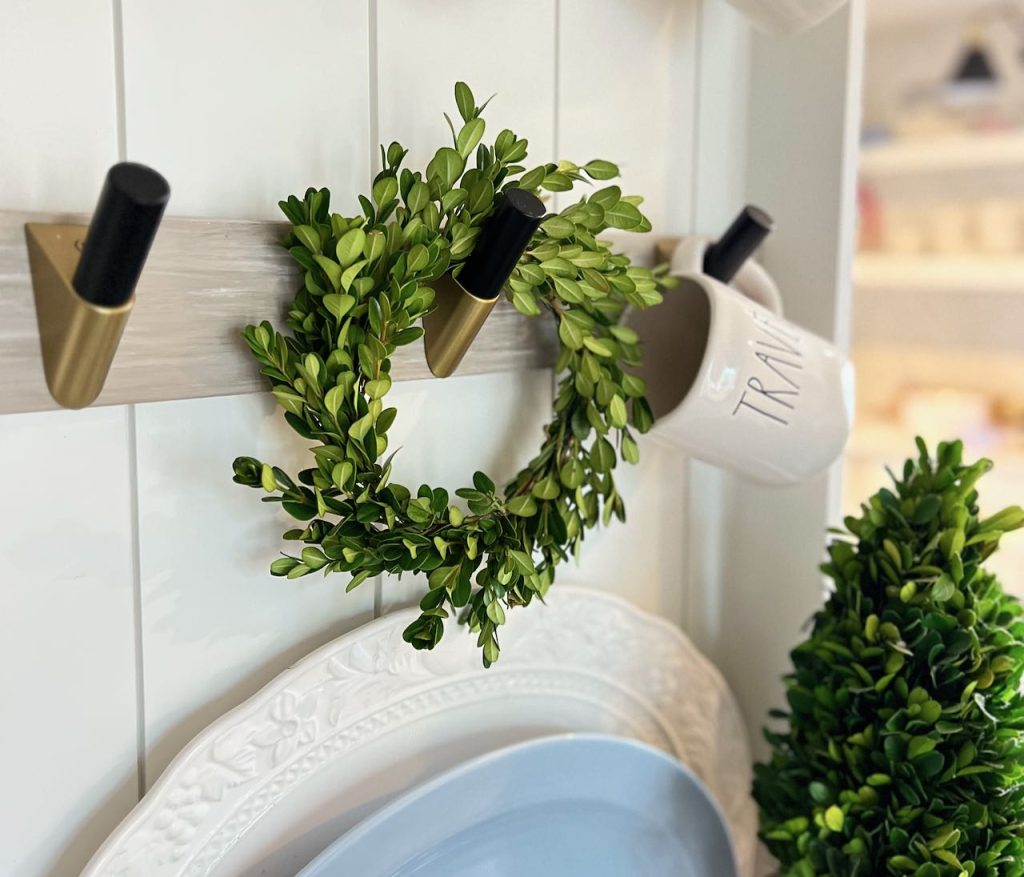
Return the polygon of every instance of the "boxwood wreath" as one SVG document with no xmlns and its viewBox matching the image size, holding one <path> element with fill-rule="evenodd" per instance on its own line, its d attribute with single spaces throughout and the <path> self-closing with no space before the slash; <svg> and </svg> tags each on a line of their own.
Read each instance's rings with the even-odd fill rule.
<svg viewBox="0 0 1024 877">
<path fill-rule="evenodd" d="M 1024 874 L 1024 701 L 1020 689 L 1024 658 L 1022 607 L 983 566 L 1005 533 L 1024 526 L 1024 511 L 1015 506 L 983 519 L 978 514 L 976 483 L 991 467 L 989 460 L 963 464 L 961 442 L 939 444 L 935 459 L 919 439 L 919 457 L 907 461 L 892 490 L 883 488 L 845 522 L 849 537 L 833 540 L 824 569 L 835 589 L 816 617 L 810 637 L 792 652 L 793 670 L 786 678 L 788 711 L 773 714 L 786 723 L 785 731 L 765 731 L 773 750 L 770 762 L 755 767 L 754 794 L 761 807 L 761 837 L 783 865 L 783 875 L 865 877 L 887 874 L 926 877 L 1014 877 Z"/>
<path fill-rule="evenodd" d="M 468 507 L 466 514 L 442 488 L 420 485 L 415 491 L 391 481 L 388 432 L 399 412 L 386 406 L 392 353 L 422 337 L 419 321 L 433 307 L 432 281 L 461 267 L 503 190 L 514 186 L 533 192 L 570 192 L 578 182 L 613 180 L 619 171 L 610 161 L 548 163 L 526 169 L 527 140 L 503 129 L 489 146 L 482 142 L 486 124 L 467 84 L 454 87 L 460 127 L 446 115 L 454 144 L 439 148 L 422 173 L 401 167 L 408 151 L 396 142 L 381 148 L 382 169 L 374 179 L 370 197 L 358 196 L 363 215 L 346 217 L 330 211 L 329 191 L 315 188 L 279 204 L 293 227 L 283 243 L 304 272 L 304 281 L 287 314 L 287 337 L 266 321 L 243 332 L 293 430 L 315 442 L 313 465 L 292 478 L 282 469 L 246 456 L 234 460 L 235 482 L 267 491 L 265 502 L 278 503 L 303 524 L 283 536 L 306 547 L 273 561 L 271 573 L 293 579 L 318 571 L 350 573 L 347 591 L 380 574 L 426 573 L 429 587 L 420 602 L 421 615 L 404 630 L 404 639 L 417 649 L 431 649 L 442 639 L 445 618 L 456 612 L 476 635 L 485 667 L 499 659 L 499 631 L 508 610 L 544 597 L 558 564 L 580 549 L 586 530 L 626 514 L 613 474 L 618 458 L 634 464 L 640 455 L 634 433 L 645 433 L 654 423 L 642 380 L 628 370 L 640 362 L 638 338 L 619 321 L 628 304 L 641 309 L 657 304 L 670 281 L 663 271 L 636 266 L 597 237 L 608 228 L 645 233 L 652 227 L 639 208 L 642 198 L 623 194 L 614 183 L 592 191 L 543 222 L 506 285 L 505 293 L 523 316 L 547 314 L 555 319 L 560 346 L 555 369 L 562 377 L 540 451 L 501 491 L 483 471 L 474 473 L 471 486 L 455 491 Z"/>
</svg>

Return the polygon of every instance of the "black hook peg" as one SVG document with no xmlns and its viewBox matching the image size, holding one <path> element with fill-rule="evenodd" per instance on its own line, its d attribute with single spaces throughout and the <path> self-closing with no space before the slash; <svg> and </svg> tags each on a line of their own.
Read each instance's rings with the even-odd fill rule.
<svg viewBox="0 0 1024 877">
<path fill-rule="evenodd" d="M 115 165 L 108 171 L 95 213 L 89 227 L 72 283 L 77 293 L 85 300 L 100 306 L 117 307 L 130 299 L 142 270 L 170 195 L 169 185 L 161 174 L 143 164 L 124 162 Z"/>
<path fill-rule="evenodd" d="M 718 241 L 707 248 L 704 259 L 703 268 L 705 274 L 727 284 L 731 281 L 742 266 L 755 252 L 772 229 L 774 221 L 766 212 L 753 205 L 747 205 L 736 218 Z"/>
</svg>

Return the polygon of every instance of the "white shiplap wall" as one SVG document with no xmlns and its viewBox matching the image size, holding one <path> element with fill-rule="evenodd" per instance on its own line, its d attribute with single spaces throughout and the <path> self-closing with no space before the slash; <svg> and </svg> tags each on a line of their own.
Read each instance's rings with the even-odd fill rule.
<svg viewBox="0 0 1024 877">
<path fill-rule="evenodd" d="M 480 97 L 498 92 L 486 115 L 493 134 L 505 125 L 530 138 L 532 159 L 606 157 L 622 163 L 627 187 L 646 196 L 657 230 L 677 234 L 723 223 L 747 191 L 749 125 L 764 126 L 747 108 L 753 50 L 748 27 L 722 0 L 443 0 L 317 0 L 292 9 L 270 0 L 5 0 L 0 21 L 0 208 L 89 210 L 107 166 L 122 157 L 151 163 L 171 179 L 173 215 L 273 218 L 277 199 L 312 184 L 330 186 L 337 205 L 353 204 L 376 163 L 376 139 L 401 139 L 420 162 L 447 136 L 441 111 L 450 107 L 453 80 L 466 79 Z M 0 418 L 0 456 L 9 470 L 0 522 L 0 802 L 0 874 L 71 876 L 192 734 L 313 647 L 415 596 L 415 582 L 371 582 L 351 595 L 317 577 L 286 584 L 265 572 L 287 522 L 229 480 L 232 457 L 251 453 L 297 469 L 305 450 L 264 395 Z M 622 475 L 631 524 L 589 537 L 582 566 L 563 570 L 562 579 L 614 590 L 688 628 L 746 689 L 743 664 L 757 647 L 729 642 L 722 607 L 752 625 L 749 589 L 732 590 L 721 569 L 750 574 L 743 564 L 722 565 L 735 493 L 718 473 L 648 441 L 641 465 Z M 478 467 L 506 477 L 536 448 L 551 399 L 551 374 L 528 372 L 396 385 L 396 475 L 457 488 Z M 846 58 L 827 49 L 845 46 L 846 17 L 802 63 L 824 78 L 846 76 Z M 838 209 L 841 146 L 827 139 L 814 168 L 837 185 L 815 203 L 815 223 Z M 796 505 L 809 530 L 824 521 L 827 498 L 819 488 Z M 815 572 L 800 572 L 796 602 L 814 603 Z M 768 636 L 771 657 L 796 634 L 782 628 Z M 816 231 L 823 269 L 839 245 Z M 761 689 L 781 668 L 765 664 L 756 678 Z M 765 562 L 783 571 L 794 554 L 784 551 Z M 753 517 L 771 501 L 754 496 L 745 512 Z M 754 690 L 746 702 L 759 710 L 764 694 Z M 796 289 L 796 299 L 834 293 Z M 835 88 L 808 100 L 835 101 Z"/>
</svg>

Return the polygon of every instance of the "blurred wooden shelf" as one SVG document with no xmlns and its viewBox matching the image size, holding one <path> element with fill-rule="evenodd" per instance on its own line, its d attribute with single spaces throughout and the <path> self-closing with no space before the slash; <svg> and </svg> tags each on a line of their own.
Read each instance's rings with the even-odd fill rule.
<svg viewBox="0 0 1024 877">
<path fill-rule="evenodd" d="M 940 20 L 969 20 L 980 11 L 992 8 L 994 4 L 993 0 L 872 0 L 867 5 L 868 27 L 873 28 L 885 28 L 902 27 Z"/>
<path fill-rule="evenodd" d="M 857 290 L 871 290 L 896 292 L 913 290 L 960 293 L 967 295 L 1005 294 L 1024 294 L 1024 255 L 1002 257 L 992 256 L 923 254 L 917 255 L 894 255 L 883 253 L 866 252 L 857 254 L 854 263 L 854 282 Z"/>
<path fill-rule="evenodd" d="M 915 347 L 930 350 L 943 357 L 960 356 L 971 351 L 993 355 L 1024 356 L 1020 326 L 1024 325 L 1024 257 L 1012 259 L 928 256 L 904 257 L 860 254 L 854 262 L 854 306 L 852 336 L 855 345 L 883 346 L 897 350 Z M 1018 381 L 1019 369 L 1011 379 Z"/>
<path fill-rule="evenodd" d="M 954 134 L 932 138 L 908 139 L 864 148 L 861 153 L 860 170 L 861 176 L 868 180 L 899 176 L 980 172 L 990 172 L 1015 168 L 1024 169 L 1024 131 L 1015 131 L 971 134 Z"/>
</svg>

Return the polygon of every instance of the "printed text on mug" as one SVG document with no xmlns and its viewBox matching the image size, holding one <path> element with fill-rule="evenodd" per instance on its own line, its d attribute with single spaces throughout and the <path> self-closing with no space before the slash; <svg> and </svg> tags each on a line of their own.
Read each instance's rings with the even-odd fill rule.
<svg viewBox="0 0 1024 877">
<path fill-rule="evenodd" d="M 752 416 L 767 418 L 782 425 L 789 425 L 789 412 L 795 411 L 801 388 L 795 379 L 803 368 L 799 336 L 780 325 L 762 312 L 754 310 L 751 315 L 763 336 L 755 341 L 754 357 L 758 360 L 757 374 L 749 377 L 739 401 L 733 412 L 734 417 L 745 411 L 753 412 Z"/>
</svg>

